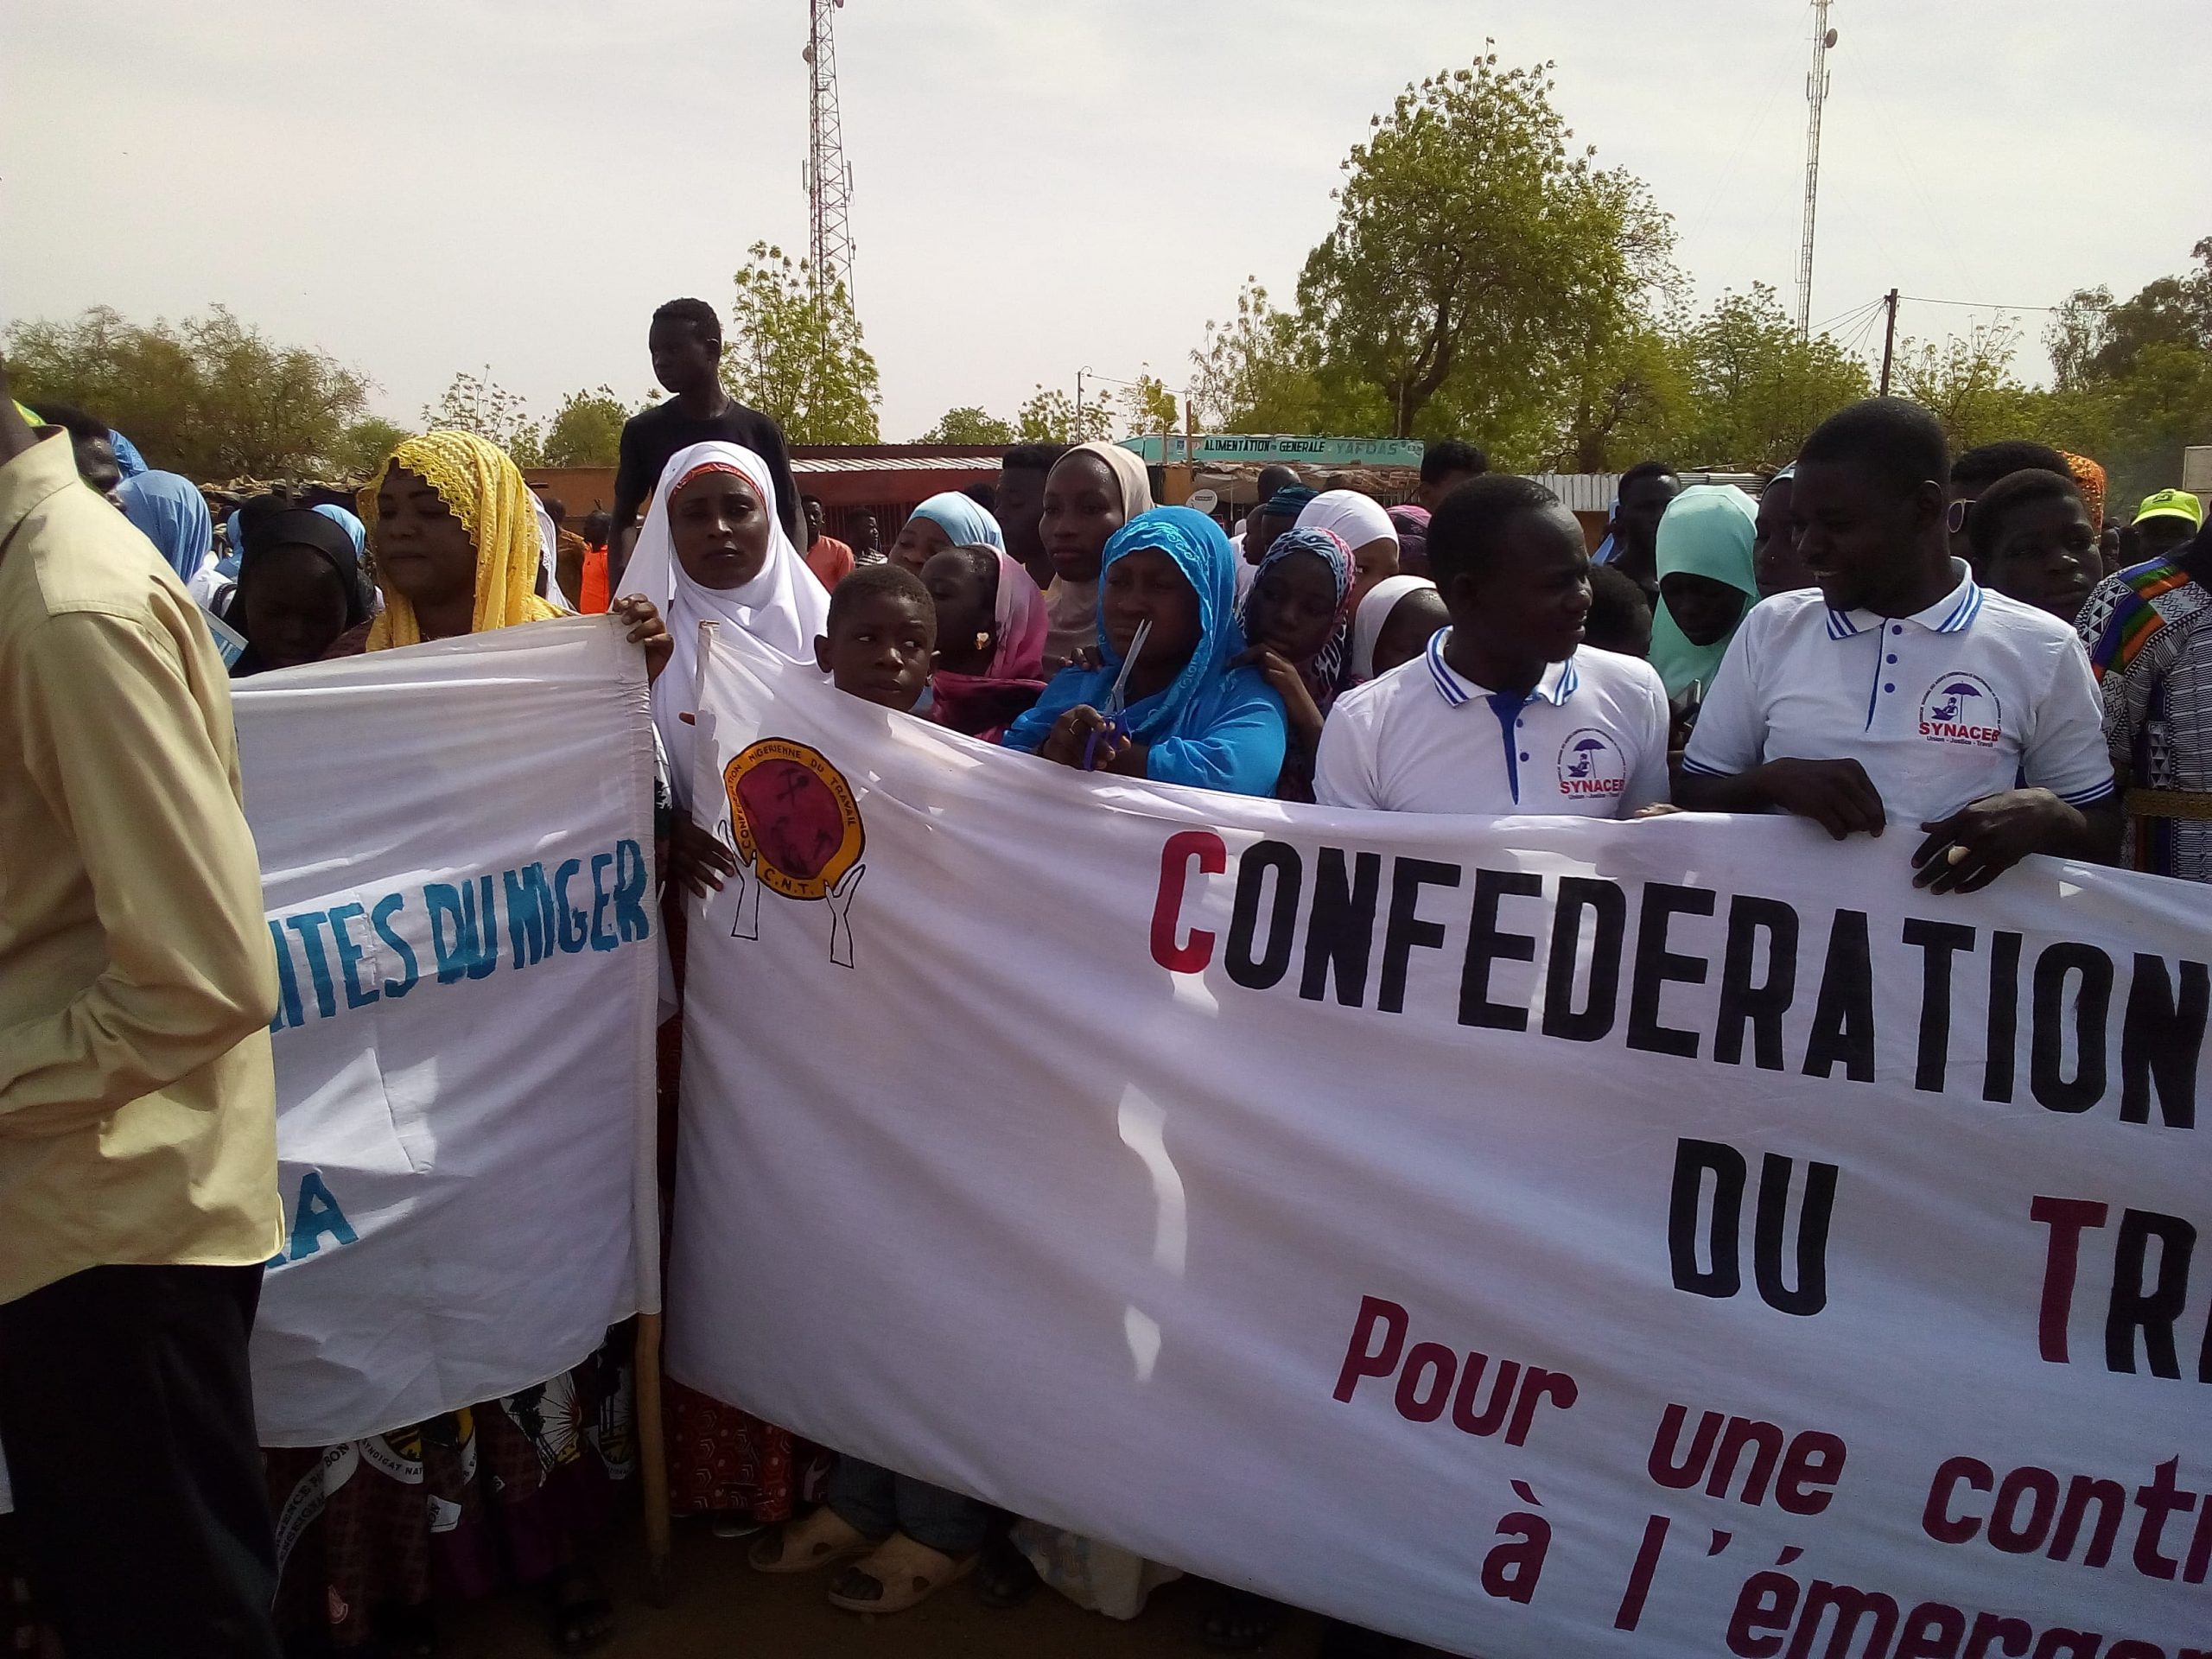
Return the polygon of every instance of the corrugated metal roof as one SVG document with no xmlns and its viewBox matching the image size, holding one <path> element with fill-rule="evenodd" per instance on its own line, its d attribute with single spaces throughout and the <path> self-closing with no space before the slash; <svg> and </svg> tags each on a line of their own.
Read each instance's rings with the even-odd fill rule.
<svg viewBox="0 0 2212 1659">
<path fill-rule="evenodd" d="M 996 473 L 1001 466 L 998 454 L 929 454 L 868 456 L 794 457 L 791 464 L 797 475 L 836 473 L 857 474 L 938 471 Z"/>
<path fill-rule="evenodd" d="M 1616 502 L 1620 474 L 1541 474 L 1529 475 L 1554 493 L 1570 511 L 1595 513 L 1609 513 Z M 1695 484 L 1733 485 L 1757 497 L 1764 482 L 1761 474 L 1688 469 L 1675 474 L 1685 486 Z"/>
</svg>

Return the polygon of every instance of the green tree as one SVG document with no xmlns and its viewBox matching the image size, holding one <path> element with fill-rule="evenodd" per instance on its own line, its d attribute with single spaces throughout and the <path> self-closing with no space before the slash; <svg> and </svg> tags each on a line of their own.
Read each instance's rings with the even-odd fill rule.
<svg viewBox="0 0 2212 1659">
<path fill-rule="evenodd" d="M 153 465 L 204 481 L 308 476 L 329 468 L 345 429 L 363 413 L 371 381 L 315 348 L 278 345 L 219 306 L 178 323 L 132 324 L 111 308 L 95 307 L 67 321 L 30 321 L 10 326 L 3 339 L 16 395 L 34 408 L 40 397 L 85 406 L 130 436 Z"/>
<path fill-rule="evenodd" d="M 1017 440 L 1015 426 L 988 414 L 979 406 L 959 406 L 947 410 L 931 428 L 920 435 L 918 442 L 961 447 L 1010 445 Z"/>
<path fill-rule="evenodd" d="M 1541 457 L 1542 469 L 1592 473 L 1624 470 L 1638 460 L 1674 453 L 1674 436 L 1688 416 L 1688 378 L 1681 340 L 1664 327 L 1638 323 L 1583 340 L 1561 383 L 1569 394 L 1557 412 L 1554 437 Z M 1510 440 L 1497 454 L 1511 450 L 1516 461 L 1536 433 Z"/>
<path fill-rule="evenodd" d="M 1866 365 L 1826 334 L 1802 340 L 1771 286 L 1755 283 L 1747 294 L 1726 293 L 1683 332 L 1681 351 L 1688 393 L 1684 421 L 1667 445 L 1669 454 L 1683 464 L 1739 467 L 1785 462 L 1796 454 L 1810 431 L 1834 410 L 1872 394 L 1873 388 Z"/>
<path fill-rule="evenodd" d="M 350 424 L 338 438 L 328 458 L 331 472 L 336 479 L 354 482 L 365 482 L 402 442 L 414 435 L 408 429 L 379 416 L 369 416 Z"/>
<path fill-rule="evenodd" d="M 1893 368 L 1893 387 L 1899 394 L 1927 407 L 1942 422 L 1954 453 L 1997 440 L 2037 437 L 2046 411 L 2044 398 L 2014 375 L 2012 366 L 2018 338 L 2018 329 L 2002 321 L 1987 326 L 1974 325 L 1965 337 L 1953 336 L 1940 343 L 1901 340 Z"/>
<path fill-rule="evenodd" d="M 1018 411 L 1015 424 L 1019 441 L 1068 443 L 1103 441 L 1110 436 L 1110 422 L 1104 408 L 1096 402 L 1087 403 L 1079 412 L 1066 392 L 1039 385 Z"/>
<path fill-rule="evenodd" d="M 1321 397 L 1309 344 L 1296 315 L 1273 306 L 1266 289 L 1249 276 L 1237 297 L 1234 315 L 1226 323 L 1207 322 L 1205 345 L 1190 354 L 1195 375 L 1192 395 L 1198 421 L 1208 429 L 1233 433 L 1311 434 L 1318 432 Z"/>
<path fill-rule="evenodd" d="M 1430 400 L 1456 385 L 1455 407 L 1466 414 L 1529 397 L 1557 381 L 1577 346 L 1560 340 L 1563 320 L 1573 320 L 1585 352 L 1629 325 L 1648 289 L 1670 280 L 1671 226 L 1636 179 L 1593 167 L 1590 151 L 1569 154 L 1570 131 L 1551 103 L 1550 66 L 1500 71 L 1496 53 L 1407 88 L 1344 162 L 1336 228 L 1308 257 L 1298 284 L 1302 313 L 1325 360 L 1345 371 L 1347 392 L 1363 381 L 1378 397 L 1397 435 L 1414 435 Z"/>
<path fill-rule="evenodd" d="M 539 425 L 530 418 L 524 400 L 491 380 L 488 365 L 482 375 L 458 372 L 435 404 L 423 407 L 423 418 L 427 427 L 473 433 L 499 447 L 519 468 L 544 465 L 543 436 Z"/>
<path fill-rule="evenodd" d="M 2116 302 L 2106 287 L 2077 290 L 2058 308 L 2044 337 L 2054 368 L 2054 389 L 2038 399 L 2041 430 L 2034 435 L 2098 459 L 2108 469 L 2108 502 L 2123 513 L 2148 492 L 2177 483 L 2183 447 L 2212 442 L 2212 236 L 2191 250 L 2198 269 L 2181 276 L 2155 279 L 2126 300 Z"/>
<path fill-rule="evenodd" d="M 1138 381 L 1121 389 L 1120 401 L 1132 431 L 1141 433 L 1164 433 L 1179 429 L 1180 413 L 1176 397 L 1159 378 L 1141 370 Z"/>
<path fill-rule="evenodd" d="M 610 388 L 603 385 L 592 391 L 579 390 L 568 395 L 550 421 L 544 435 L 543 465 L 552 467 L 613 467 L 618 464 L 620 435 L 630 412 Z"/>
<path fill-rule="evenodd" d="M 799 443 L 872 443 L 879 441 L 877 364 L 864 346 L 862 330 L 843 283 L 817 288 L 803 263 L 795 263 L 772 245 L 755 242 L 735 280 L 733 340 L 722 359 L 721 377 L 729 394 L 775 416 L 791 442 Z"/>
</svg>

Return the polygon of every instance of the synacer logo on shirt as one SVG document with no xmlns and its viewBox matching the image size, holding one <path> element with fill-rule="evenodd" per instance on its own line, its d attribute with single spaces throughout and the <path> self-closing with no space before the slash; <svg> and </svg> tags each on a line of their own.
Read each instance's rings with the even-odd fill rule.
<svg viewBox="0 0 2212 1659">
<path fill-rule="evenodd" d="M 2003 737 L 2001 706 L 1988 682 L 1972 674 L 1949 673 L 1936 679 L 1920 702 L 1919 734 L 1929 741 L 1993 748 Z"/>
<path fill-rule="evenodd" d="M 1558 784 L 1562 796 L 1589 797 L 1618 797 L 1625 791 L 1625 761 L 1616 741 L 1593 728 L 1584 728 L 1573 732 L 1562 745 L 1558 760 Z"/>
</svg>

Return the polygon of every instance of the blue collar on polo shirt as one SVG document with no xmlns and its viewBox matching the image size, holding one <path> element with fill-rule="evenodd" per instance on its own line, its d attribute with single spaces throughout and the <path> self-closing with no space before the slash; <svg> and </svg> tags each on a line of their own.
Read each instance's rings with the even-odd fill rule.
<svg viewBox="0 0 2212 1659">
<path fill-rule="evenodd" d="M 1519 803 L 1517 720 L 1529 702 L 1541 700 L 1554 707 L 1562 706 L 1574 692 L 1580 681 L 1572 656 L 1548 665 L 1528 696 L 1491 691 L 1465 678 L 1449 665 L 1444 655 L 1452 630 L 1447 627 L 1432 637 L 1426 649 L 1427 664 L 1438 692 L 1450 708 L 1459 709 L 1478 696 L 1489 706 L 1498 722 L 1510 791 L 1516 804 Z"/>
<path fill-rule="evenodd" d="M 1438 691 L 1448 705 L 1456 709 L 1478 696 L 1493 702 L 1502 697 L 1517 709 L 1526 699 L 1493 692 L 1463 677 L 1446 663 L 1445 652 L 1452 631 L 1449 626 L 1432 637 L 1426 650 L 1427 665 Z M 1529 696 L 1558 706 L 1563 705 L 1580 683 L 1572 655 L 1559 662 L 1548 664 Z"/>
<path fill-rule="evenodd" d="M 1839 640 L 1880 629 L 1886 621 L 1912 622 L 1935 633 L 1955 634 L 1967 631 L 1982 607 L 1985 594 L 1964 562 L 1953 558 L 1950 563 L 1959 582 L 1947 594 L 1924 610 L 1893 620 L 1861 608 L 1843 613 L 1829 607 L 1826 613 L 1829 638 Z"/>
</svg>

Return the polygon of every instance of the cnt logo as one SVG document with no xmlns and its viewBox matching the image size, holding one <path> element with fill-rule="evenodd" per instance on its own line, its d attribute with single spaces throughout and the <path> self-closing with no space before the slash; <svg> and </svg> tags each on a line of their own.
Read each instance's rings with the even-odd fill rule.
<svg viewBox="0 0 2212 1659">
<path fill-rule="evenodd" d="M 852 791 L 842 773 L 815 748 L 790 740 L 771 737 L 753 743 L 729 762 L 723 777 L 731 816 L 718 827 L 739 859 L 734 938 L 758 940 L 760 898 L 764 887 L 793 900 L 823 902 L 830 915 L 830 957 L 833 963 L 851 969 L 855 960 L 849 914 L 857 886 L 864 874 L 865 828 Z"/>
<path fill-rule="evenodd" d="M 1954 745 L 1993 748 L 2003 736 L 2001 704 L 1987 682 L 1971 674 L 1955 673 L 1939 677 L 1920 701 L 1919 733 L 1928 741 Z"/>
<path fill-rule="evenodd" d="M 1572 732 L 1562 745 L 1558 760 L 1559 789 L 1563 797 L 1619 797 L 1625 789 L 1625 763 L 1621 750 L 1611 738 L 1596 729 L 1585 728 Z"/>
</svg>

